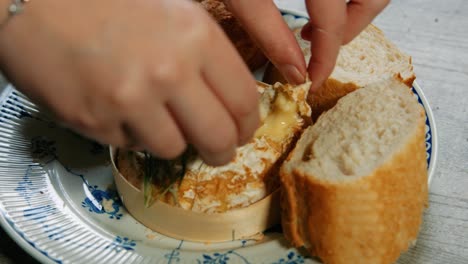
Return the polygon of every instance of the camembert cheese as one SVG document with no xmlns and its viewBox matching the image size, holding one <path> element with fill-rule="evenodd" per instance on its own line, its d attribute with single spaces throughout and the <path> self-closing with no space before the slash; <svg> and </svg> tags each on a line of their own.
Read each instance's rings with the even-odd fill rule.
<svg viewBox="0 0 468 264">
<path fill-rule="evenodd" d="M 259 84 L 258 89 L 261 94 L 261 103 L 260 108 L 262 124 L 257 131 L 254 138 L 247 144 L 239 148 L 233 161 L 223 166 L 213 167 L 204 164 L 201 159 L 195 159 L 188 164 L 188 169 L 182 182 L 178 185 L 174 186 L 175 190 L 160 199 L 173 206 L 196 212 L 209 213 L 222 213 L 233 209 L 246 207 L 264 198 L 277 189 L 279 185 L 278 172 L 279 164 L 297 136 L 301 131 L 310 118 L 311 111 L 306 102 L 307 93 L 309 88 L 308 84 L 294 87 L 289 85 L 277 84 L 272 86 L 268 86 L 264 84 Z M 117 159 L 120 172 L 137 188 L 141 188 L 142 173 L 141 162 L 132 162 L 125 158 L 126 154 L 121 152 Z"/>
</svg>

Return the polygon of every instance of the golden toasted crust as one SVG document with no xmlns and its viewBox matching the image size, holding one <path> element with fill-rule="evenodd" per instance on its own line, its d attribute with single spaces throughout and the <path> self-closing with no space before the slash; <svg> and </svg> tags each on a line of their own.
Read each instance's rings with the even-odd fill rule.
<svg viewBox="0 0 468 264">
<path fill-rule="evenodd" d="M 343 83 L 339 81 L 332 78 L 328 78 L 322 85 L 317 92 L 308 94 L 308 101 L 312 109 L 312 119 L 317 120 L 320 115 L 324 112 L 330 109 L 335 106 L 338 100 L 342 97 L 354 91 L 359 88 L 356 84 L 352 83 Z"/>
<path fill-rule="evenodd" d="M 416 238 L 422 221 L 422 213 L 427 204 L 428 195 L 427 174 L 424 139 L 425 135 L 423 113 L 421 112 L 417 133 L 411 136 L 407 145 L 371 174 L 350 182 L 332 183 L 319 180 L 312 175 L 305 175 L 294 169 L 291 174 L 287 174 L 285 170 L 281 169 L 282 195 L 281 201 L 282 213 L 282 224 L 285 237 L 295 246 L 305 246 L 311 254 L 322 259 L 324 263 L 392 263 L 397 259 L 401 252 L 406 250 Z"/>
<path fill-rule="evenodd" d="M 202 1 L 198 1 L 212 16 L 222 28 L 228 37 L 234 45 L 247 65 L 251 70 L 255 70 L 264 65 L 267 61 L 267 60 L 262 51 L 258 48 L 245 31 L 237 20 L 230 11 L 228 11 L 222 0 L 203 0 Z"/>
<path fill-rule="evenodd" d="M 403 83 L 410 88 L 412 87 L 414 82 L 416 78 L 416 74 L 415 76 L 414 74 L 406 78 L 403 78 L 400 73 L 399 73 L 394 76 L 394 77 L 399 80 Z M 412 65 L 411 68 L 413 68 Z M 410 60 L 411 62 L 411 57 Z"/>
<path fill-rule="evenodd" d="M 321 86 L 318 91 L 313 93 L 309 93 L 308 101 L 311 107 L 312 111 L 312 120 L 317 120 L 321 114 L 335 106 L 338 100 L 344 96 L 362 87 L 352 82 L 342 82 L 336 79 L 332 78 L 328 78 Z M 403 83 L 407 86 L 411 88 L 416 76 L 414 75 L 404 80 L 398 72 L 394 77 Z"/>
</svg>

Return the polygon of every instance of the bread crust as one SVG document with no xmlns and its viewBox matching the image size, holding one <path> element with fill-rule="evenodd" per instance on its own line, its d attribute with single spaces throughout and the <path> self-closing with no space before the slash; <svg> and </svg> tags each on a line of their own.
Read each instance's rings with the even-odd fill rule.
<svg viewBox="0 0 468 264">
<path fill-rule="evenodd" d="M 324 263 L 393 263 L 416 239 L 422 219 L 422 215 L 428 201 L 427 169 L 424 140 L 425 136 L 424 114 L 422 110 L 415 133 L 409 137 L 407 144 L 378 168 L 369 175 L 348 182 L 333 183 L 320 180 L 297 169 L 292 169 L 289 173 L 283 165 L 280 174 L 282 188 L 281 203 L 283 232 L 292 245 L 296 247 L 305 246 L 311 254 L 322 259 Z M 291 158 L 290 154 L 287 160 Z"/>
</svg>

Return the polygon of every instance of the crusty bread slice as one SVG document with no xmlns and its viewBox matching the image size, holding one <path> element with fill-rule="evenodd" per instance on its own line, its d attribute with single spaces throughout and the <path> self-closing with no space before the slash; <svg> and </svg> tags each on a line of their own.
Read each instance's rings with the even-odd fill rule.
<svg viewBox="0 0 468 264">
<path fill-rule="evenodd" d="M 326 263 L 392 263 L 416 239 L 422 219 L 422 214 L 428 200 L 427 168 L 425 146 L 425 116 L 423 108 L 419 105 L 409 89 L 399 81 L 391 78 L 357 90 L 340 99 L 335 107 L 324 113 L 313 126 L 306 129 L 281 168 L 280 177 L 282 184 L 282 224 L 286 238 L 295 246 L 304 246 L 314 255 L 319 257 Z"/>
<path fill-rule="evenodd" d="M 391 76 L 397 78 L 409 87 L 411 87 L 415 77 L 411 60 L 411 57 L 403 53 L 392 43 L 388 40 L 380 29 L 373 25 L 369 25 L 366 29 L 361 32 L 355 39 L 348 44 L 341 47 L 337 60 L 336 65 L 330 77 L 324 83 L 316 93 L 309 93 L 309 104 L 311 105 L 313 116 L 313 120 L 316 120 L 320 114 L 334 106 L 339 98 L 361 87 L 374 82 L 385 79 Z M 264 81 L 268 83 L 285 82 L 279 71 L 270 64 L 267 69 L 264 76 Z M 307 63 L 309 62 L 311 54 L 310 49 L 310 42 L 303 40 L 300 33 L 302 28 L 294 29 L 294 33 L 303 51 Z"/>
<path fill-rule="evenodd" d="M 260 115 L 262 124 L 257 130 L 254 138 L 247 144 L 238 148 L 235 158 L 232 162 L 220 167 L 212 167 L 204 164 L 198 156 L 187 164 L 187 172 L 180 184 L 175 184 L 170 192 L 158 199 L 172 205 L 196 212 L 207 213 L 223 213 L 232 209 L 246 207 L 264 198 L 279 188 L 279 167 L 305 126 L 309 124 L 311 111 L 306 101 L 310 83 L 296 86 L 277 84 L 273 86 L 258 83 L 257 88 L 261 95 L 260 106 Z M 137 188 L 141 188 L 144 170 L 142 158 L 130 151 L 120 150 L 117 156 L 117 166 L 121 174 L 132 184 Z"/>
</svg>

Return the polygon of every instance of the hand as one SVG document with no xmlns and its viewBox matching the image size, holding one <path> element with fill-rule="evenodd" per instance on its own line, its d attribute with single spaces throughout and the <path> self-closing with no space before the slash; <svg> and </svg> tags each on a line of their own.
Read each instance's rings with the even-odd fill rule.
<svg viewBox="0 0 468 264">
<path fill-rule="evenodd" d="M 389 0 L 352 0 L 348 3 L 344 0 L 306 0 L 306 5 L 310 18 L 309 23 L 302 29 L 302 38 L 311 41 L 311 57 L 307 68 L 301 51 L 291 32 L 287 27 L 276 7 L 272 1 L 248 0 L 224 0 L 228 6 L 260 46 L 266 55 L 290 83 L 303 83 L 307 72 L 312 83 L 311 91 L 316 91 L 332 72 L 335 65 L 340 46 L 348 43 L 364 29 L 389 2 Z"/>
<path fill-rule="evenodd" d="M 207 163 L 214 165 L 224 164 L 232 158 L 237 147 L 250 139 L 258 125 L 258 95 L 253 77 L 221 30 L 203 9 L 188 1 L 160 0 L 156 1 L 134 0 L 99 1 L 77 1 L 43 0 L 27 2 L 22 13 L 10 19 L 8 23 L 0 32 L 0 60 L 1 68 L 15 85 L 38 103 L 50 109 L 67 125 L 83 134 L 101 142 L 118 146 L 145 149 L 162 158 L 174 158 L 184 150 L 187 143 L 193 144 Z"/>
</svg>

